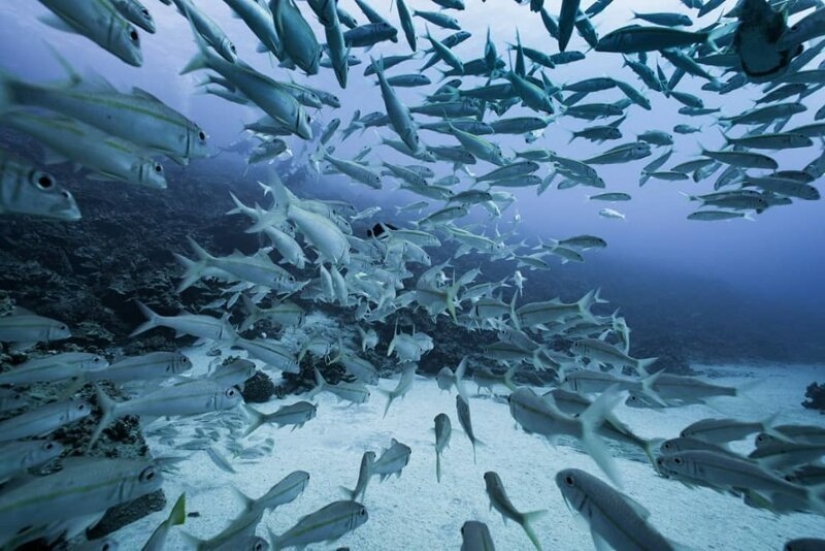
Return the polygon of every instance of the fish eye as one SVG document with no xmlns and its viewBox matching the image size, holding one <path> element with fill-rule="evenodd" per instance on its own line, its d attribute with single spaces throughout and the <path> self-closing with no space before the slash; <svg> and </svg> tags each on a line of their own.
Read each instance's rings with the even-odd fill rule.
<svg viewBox="0 0 825 551">
<path fill-rule="evenodd" d="M 235 44 L 231 44 L 230 43 L 229 48 L 232 53 L 236 53 L 236 49 L 234 45 Z"/>
<path fill-rule="evenodd" d="M 233 387 L 231 387 L 226 390 L 225 394 L 227 398 L 234 398 L 236 394 L 236 389 Z"/>
<path fill-rule="evenodd" d="M 55 447 L 53 442 L 47 442 L 43 447 L 43 449 L 47 451 L 51 451 Z"/>
<path fill-rule="evenodd" d="M 141 14 L 146 17 L 150 17 L 150 15 L 149 11 L 145 8 L 141 9 Z"/>
<path fill-rule="evenodd" d="M 261 551 L 264 549 L 263 544 L 264 543 L 259 541 L 255 543 L 254 548 L 253 546 L 254 551 Z"/>
<path fill-rule="evenodd" d="M 163 169 L 161 165 L 156 163 L 154 166 L 154 169 L 156 173 L 162 173 L 163 171 Z"/>
<path fill-rule="evenodd" d="M 85 411 L 86 407 L 84 403 L 80 403 L 79 405 L 78 403 L 77 410 L 80 411 Z"/>
<path fill-rule="evenodd" d="M 682 459 L 679 457 L 674 457 L 673 462 L 674 460 L 674 464 L 679 465 L 683 464 L 682 463 Z"/>
<path fill-rule="evenodd" d="M 67 191 L 64 190 L 62 193 L 63 198 L 66 199 L 70 199 L 72 198 L 71 194 Z"/>
<path fill-rule="evenodd" d="M 139 40 L 139 36 L 136 30 L 132 29 L 131 29 L 129 33 L 129 37 L 133 42 L 137 43 Z"/>
<path fill-rule="evenodd" d="M 39 188 L 46 190 L 50 189 L 55 183 L 53 179 L 49 175 L 42 173 L 36 172 L 34 180 Z"/>
<path fill-rule="evenodd" d="M 569 486 L 573 486 L 574 482 L 573 476 L 569 475 L 567 476 L 566 476 L 564 480 L 567 485 Z"/>
<path fill-rule="evenodd" d="M 155 478 L 156 474 L 154 467 L 149 466 L 140 473 L 139 480 L 142 482 L 151 482 Z"/>
<path fill-rule="evenodd" d="M 365 508 L 362 507 L 359 511 L 359 516 L 366 516 L 367 512 Z"/>
<path fill-rule="evenodd" d="M 198 132 L 198 136 L 199 140 L 204 141 L 206 140 L 206 136 L 204 132 L 202 130 Z"/>
</svg>

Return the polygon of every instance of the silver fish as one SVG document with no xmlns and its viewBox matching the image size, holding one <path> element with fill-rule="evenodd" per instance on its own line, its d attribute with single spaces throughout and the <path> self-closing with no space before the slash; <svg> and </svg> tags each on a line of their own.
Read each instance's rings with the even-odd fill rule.
<svg viewBox="0 0 825 551">
<path fill-rule="evenodd" d="M 293 527 L 278 537 L 270 531 L 270 541 L 273 549 L 282 549 L 287 547 L 302 546 L 311 543 L 327 541 L 335 541 L 347 533 L 364 524 L 368 519 L 368 513 L 365 507 L 358 502 L 346 500 L 334 502 L 304 517 Z"/>
</svg>

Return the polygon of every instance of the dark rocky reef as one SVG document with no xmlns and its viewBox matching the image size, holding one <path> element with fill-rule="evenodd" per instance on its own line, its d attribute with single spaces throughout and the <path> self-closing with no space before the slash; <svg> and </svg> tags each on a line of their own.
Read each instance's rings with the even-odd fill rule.
<svg viewBox="0 0 825 551">
<path fill-rule="evenodd" d="M 825 384 L 819 384 L 813 381 L 806 389 L 805 396 L 806 400 L 801 404 L 804 408 L 819 410 L 821 414 L 825 414 Z"/>
</svg>

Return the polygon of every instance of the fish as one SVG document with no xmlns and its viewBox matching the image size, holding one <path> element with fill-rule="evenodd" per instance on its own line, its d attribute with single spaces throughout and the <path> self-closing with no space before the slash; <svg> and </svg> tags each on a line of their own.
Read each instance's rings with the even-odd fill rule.
<svg viewBox="0 0 825 551">
<path fill-rule="evenodd" d="M 775 9 L 765 0 L 745 0 L 738 5 L 738 24 L 733 39 L 732 48 L 739 58 L 741 70 L 752 82 L 763 82 L 784 74 L 792 58 L 802 52 L 801 44 L 787 47 L 780 41 L 783 35 L 788 30 L 785 14 Z"/>
<path fill-rule="evenodd" d="M 352 490 L 342 487 L 342 489 L 351 501 L 364 500 L 367 486 L 372 474 L 372 467 L 376 459 L 375 452 L 367 451 L 362 456 L 357 483 L 355 489 Z"/>
<path fill-rule="evenodd" d="M 205 13 L 200 9 L 190 0 L 171 0 L 175 5 L 183 16 L 187 18 L 192 26 L 194 32 L 219 53 L 222 58 L 230 63 L 235 63 L 237 59 L 237 54 L 235 46 L 222 29 Z"/>
<path fill-rule="evenodd" d="M 138 147 L 121 139 L 109 135 L 85 123 L 62 116 L 50 116 L 36 115 L 20 111 L 15 111 L 2 114 L 2 121 L 9 126 L 34 137 L 46 145 L 51 151 L 46 160 L 46 165 L 70 160 L 95 172 L 89 179 L 121 181 L 154 189 L 165 189 L 167 185 L 162 164 L 143 154 Z"/>
<path fill-rule="evenodd" d="M 19 214 L 48 217 L 59 221 L 76 222 L 82 218 L 81 212 L 72 193 L 59 183 L 54 176 L 12 156 L 0 149 L 0 215 Z M 0 73 L 0 87 L 2 87 L 2 73 Z"/>
<path fill-rule="evenodd" d="M 24 309 L 17 307 L 8 315 L 0 317 L 0 342 L 12 343 L 15 350 L 24 350 L 39 342 L 46 342 L 67 339 L 72 336 L 68 325 L 58 320 L 39 316 Z"/>
<path fill-rule="evenodd" d="M 181 314 L 174 316 L 161 316 L 140 301 L 136 301 L 137 306 L 148 320 L 131 332 L 130 337 L 138 335 L 157 327 L 168 327 L 175 330 L 179 334 L 189 334 L 200 338 L 221 341 L 233 341 L 238 338 L 234 328 L 225 320 L 220 320 L 207 315 Z"/>
<path fill-rule="evenodd" d="M 500 477 L 495 471 L 486 471 L 484 476 L 486 491 L 490 499 L 490 507 L 496 509 L 505 519 L 509 518 L 520 525 L 537 550 L 541 551 L 542 548 L 540 544 L 537 536 L 530 525 L 530 521 L 535 520 L 546 514 L 547 510 L 540 510 L 528 512 L 519 512 L 514 506 L 507 495 Z"/>
<path fill-rule="evenodd" d="M 456 405 L 459 422 L 462 428 L 470 441 L 473 448 L 474 462 L 475 464 L 476 454 L 476 446 L 485 444 L 474 435 L 468 400 L 467 401 L 460 393 L 456 395 Z"/>
<path fill-rule="evenodd" d="M 112 0 L 113 4 L 120 14 L 130 22 L 136 25 L 150 34 L 156 33 L 156 26 L 151 14 L 147 8 L 137 0 Z"/>
<path fill-rule="evenodd" d="M 462 544 L 460 551 L 495 551 L 495 547 L 487 525 L 478 521 L 467 521 L 461 526 Z"/>
<path fill-rule="evenodd" d="M 394 474 L 399 478 L 403 469 L 409 462 L 411 453 L 411 449 L 407 446 L 393 438 L 390 447 L 384 450 L 380 457 L 373 462 L 370 472 L 370 476 L 378 475 L 381 481 Z"/>
<path fill-rule="evenodd" d="M 707 32 L 696 32 L 686 31 L 664 27 L 655 27 L 635 25 L 630 25 L 613 31 L 600 38 L 594 49 L 599 52 L 610 52 L 627 54 L 685 47 L 706 42 L 711 35 Z"/>
<path fill-rule="evenodd" d="M 80 352 L 68 352 L 29 360 L 15 366 L 11 369 L 0 374 L 0 384 L 23 385 L 40 382 L 49 383 L 58 382 L 78 378 L 85 379 L 93 372 L 105 369 L 110 364 L 103 357 L 95 354 Z"/>
<path fill-rule="evenodd" d="M 46 21 L 51 25 L 86 37 L 131 66 L 141 67 L 143 60 L 139 35 L 135 29 L 110 0 L 94 0 L 80 4 L 71 0 L 39 0 L 47 8 L 59 19 Z"/>
<path fill-rule="evenodd" d="M 34 436 L 44 436 L 65 425 L 87 417 L 91 412 L 90 404 L 81 400 L 67 400 L 53 402 L 31 409 L 10 418 L 0 421 L 0 443 L 9 442 L 23 438 Z"/>
<path fill-rule="evenodd" d="M 30 526 L 39 526 L 104 512 L 108 508 L 127 502 L 160 489 L 163 483 L 163 477 L 160 470 L 153 462 L 144 460 L 93 458 L 64 458 L 62 471 L 42 477 L 35 477 L 22 484 L 3 492 L 0 496 L 0 539 L 4 544 L 16 533 L 19 527 Z"/>
<path fill-rule="evenodd" d="M 247 436 L 259 428 L 261 425 L 273 423 L 278 425 L 278 428 L 288 425 L 293 425 L 293 430 L 303 427 L 304 424 L 316 416 L 317 406 L 307 401 L 300 401 L 293 404 L 283 406 L 274 412 L 265 414 L 249 406 L 244 406 L 245 412 L 253 419 L 242 435 Z"/>
<path fill-rule="evenodd" d="M 387 403 L 384 412 L 383 417 L 385 417 L 392 403 L 395 399 L 400 397 L 403 398 L 412 387 L 414 381 L 416 370 L 419 365 L 415 362 L 406 362 L 402 368 L 402 373 L 397 385 L 396 388 L 391 391 L 386 391 L 380 390 L 387 395 Z"/>
<path fill-rule="evenodd" d="M 434 419 L 435 431 L 436 470 L 437 483 L 441 482 L 441 455 L 445 448 L 449 446 L 452 430 L 449 416 L 443 413 L 439 413 Z"/>
<path fill-rule="evenodd" d="M 342 382 L 332 385 L 326 382 L 320 372 L 314 368 L 316 382 L 316 386 L 308 395 L 309 400 L 318 393 L 325 390 L 334 394 L 341 400 L 345 400 L 355 404 L 359 404 L 367 402 L 370 396 L 370 391 L 365 385 L 358 383 L 350 383 Z"/>
<path fill-rule="evenodd" d="M 355 501 L 346 500 L 333 502 L 312 513 L 301 518 L 296 525 L 279 536 L 268 529 L 270 537 L 270 544 L 273 550 L 283 549 L 288 547 L 303 546 L 310 543 L 336 541 L 346 534 L 356 529 L 365 523 L 369 517 L 365 506 Z"/>
<path fill-rule="evenodd" d="M 233 386 L 222 387 L 213 381 L 195 379 L 180 384 L 159 389 L 123 402 L 115 402 L 95 384 L 95 392 L 102 414 L 101 418 L 90 439 L 87 449 L 92 449 L 103 430 L 118 418 L 128 415 L 155 417 L 196 415 L 209 412 L 233 409 L 243 402 L 242 394 Z"/>
<path fill-rule="evenodd" d="M 215 54 L 207 48 L 203 40 L 196 36 L 199 50 L 179 73 L 186 74 L 201 69 L 211 69 L 233 84 L 243 95 L 259 107 L 268 115 L 305 140 L 313 139 L 309 116 L 297 100 L 273 79 L 244 64 L 232 63 Z"/>
<path fill-rule="evenodd" d="M 65 449 L 63 445 L 56 441 L 50 440 L 19 440 L 17 441 L 10 441 L 0 444 L 0 482 L 5 482 L 17 475 L 57 458 Z"/>
<path fill-rule="evenodd" d="M 596 477 L 580 469 L 570 468 L 560 470 L 555 477 L 555 481 L 566 503 L 581 514 L 590 527 L 592 537 L 597 548 L 609 546 L 615 549 L 626 549 L 673 550 L 681 548 L 666 538 L 653 526 L 648 522 L 649 513 L 644 507 L 628 496 L 620 492 Z"/>
</svg>

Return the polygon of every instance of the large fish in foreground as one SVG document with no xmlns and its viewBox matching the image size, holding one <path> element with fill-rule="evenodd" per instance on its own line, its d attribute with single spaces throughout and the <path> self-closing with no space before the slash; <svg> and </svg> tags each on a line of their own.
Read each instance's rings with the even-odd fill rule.
<svg viewBox="0 0 825 551">
<path fill-rule="evenodd" d="M 596 549 L 603 549 L 632 550 L 665 551 L 680 548 L 659 533 L 647 520 L 649 513 L 635 501 L 594 476 L 584 471 L 570 468 L 559 471 L 556 476 L 556 483 L 560 490 L 565 501 L 582 515 L 589 525 Z"/>
<path fill-rule="evenodd" d="M 39 0 L 59 19 L 55 21 L 47 20 L 49 24 L 59 29 L 77 33 L 88 38 L 130 65 L 138 67 L 142 65 L 143 58 L 140 46 L 139 36 L 136 30 L 120 13 L 111 0 L 88 0 L 81 2 L 74 0 Z"/>
<path fill-rule="evenodd" d="M 802 51 L 802 45 L 785 46 L 780 40 L 787 29 L 786 17 L 783 11 L 777 11 L 765 0 L 743 0 L 738 4 L 739 23 L 734 36 L 732 47 L 739 59 L 741 69 L 752 82 L 763 82 L 777 78 L 786 71 L 791 60 Z"/>
</svg>

